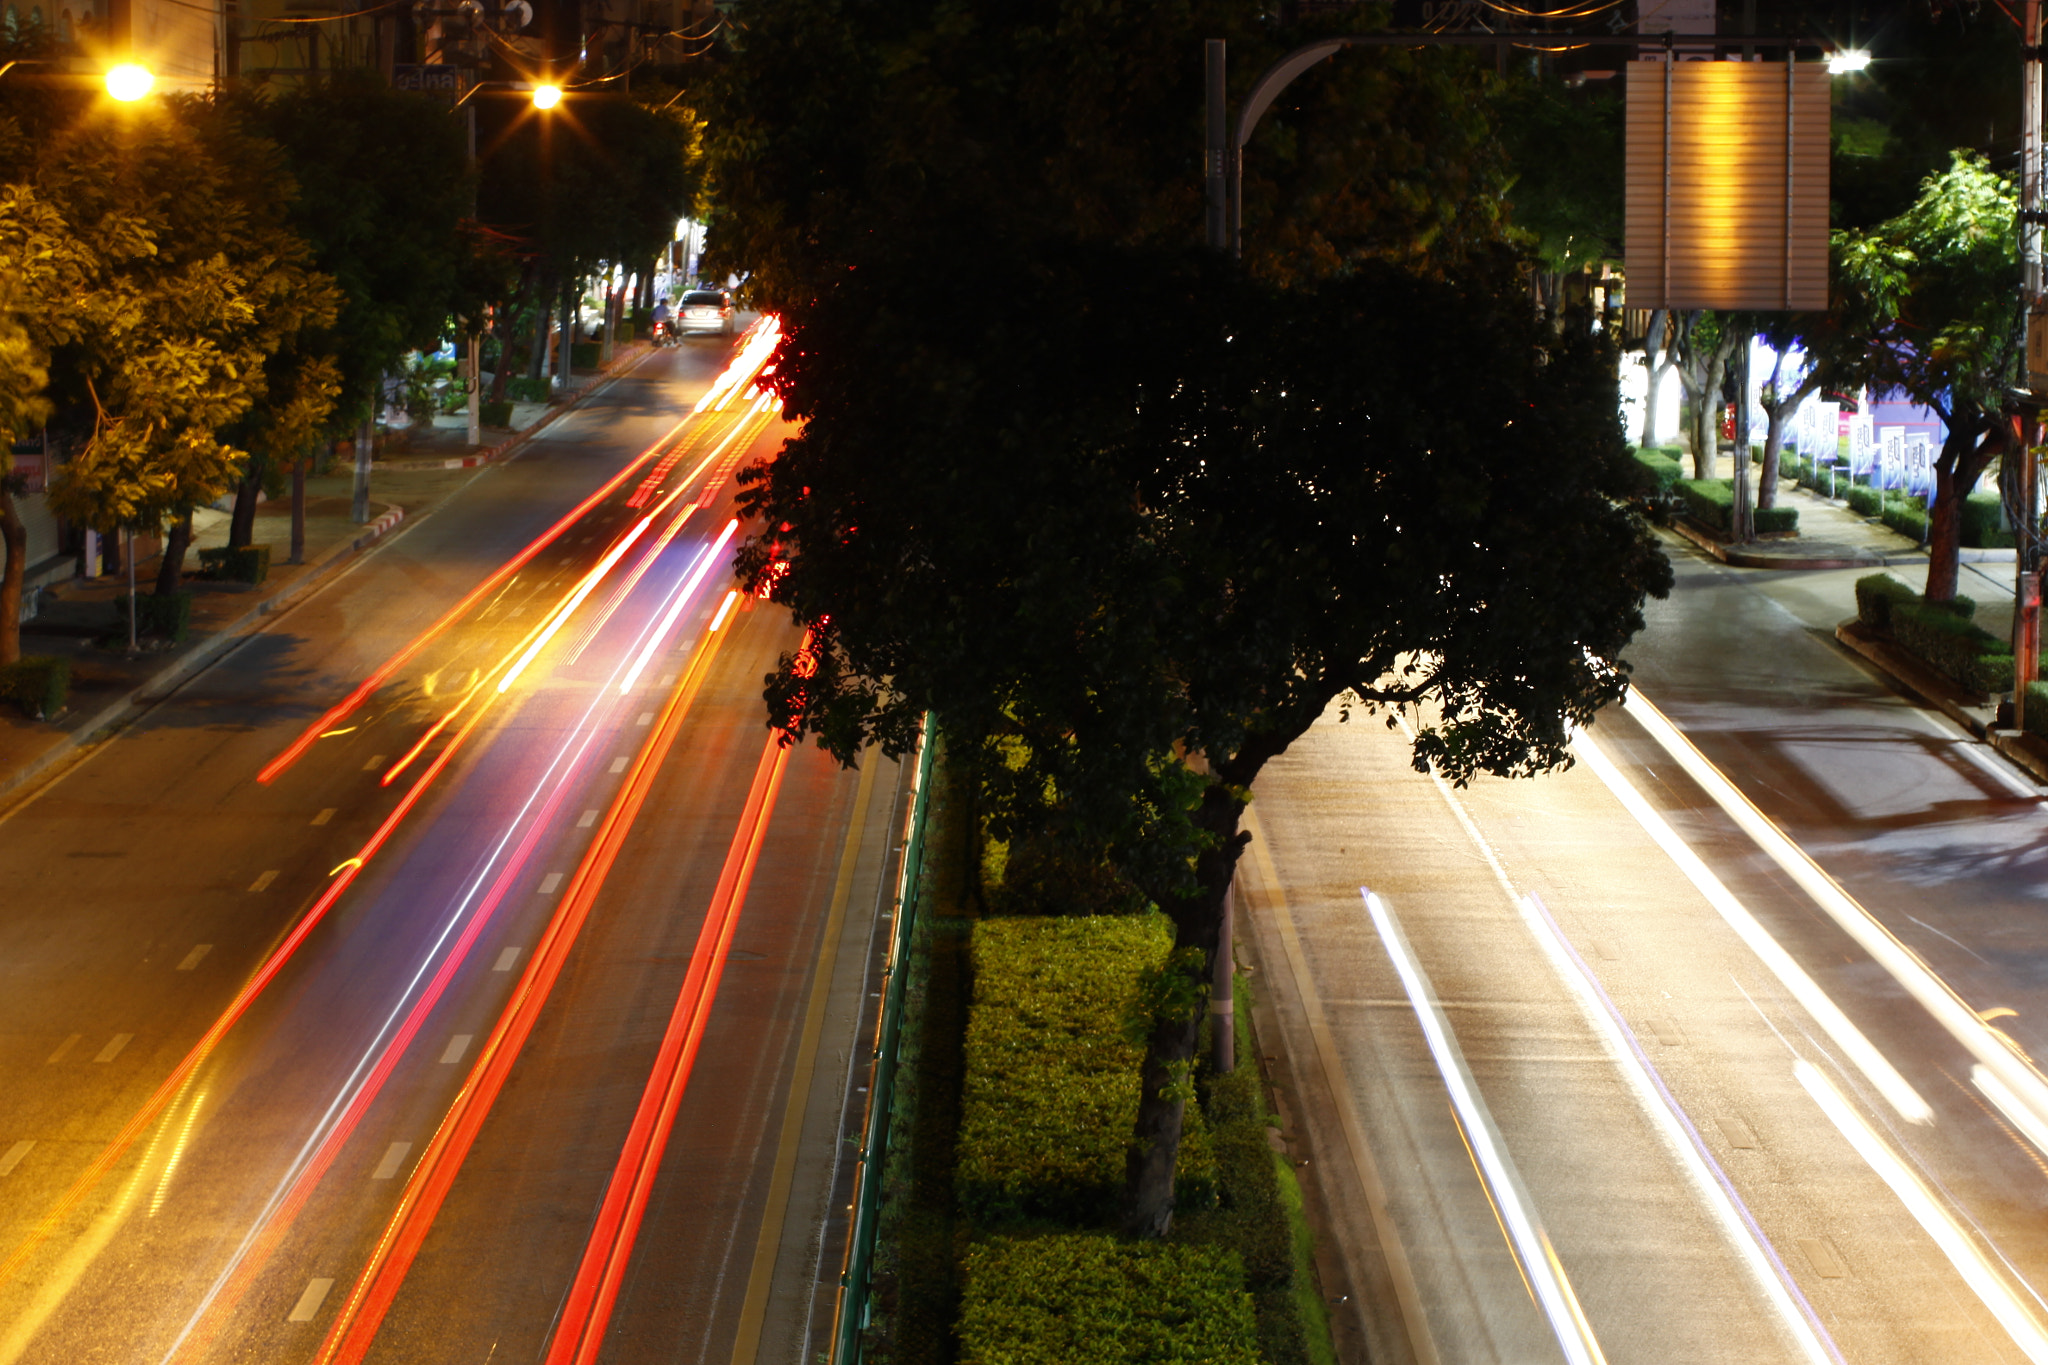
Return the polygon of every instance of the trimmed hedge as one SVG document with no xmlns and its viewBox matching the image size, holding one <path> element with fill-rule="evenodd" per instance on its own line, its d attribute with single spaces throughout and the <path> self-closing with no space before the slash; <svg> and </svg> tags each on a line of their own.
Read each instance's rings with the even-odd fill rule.
<svg viewBox="0 0 2048 1365">
<path fill-rule="evenodd" d="M 1844 490 L 1844 497 L 1851 510 L 1866 518 L 1875 518 L 1881 514 L 1883 503 L 1883 496 L 1881 490 L 1857 483 Z"/>
<path fill-rule="evenodd" d="M 1132 1026 L 1146 975 L 1164 965 L 1173 949 L 1169 921 L 1154 915 L 993 918 L 978 923 L 973 938 L 974 995 L 965 1042 L 966 1071 L 955 1177 L 963 1208 L 979 1222 L 1045 1217 L 1080 1226 L 1097 1225 L 1118 1207 L 1138 1100 L 1144 1029 Z M 1216 1197 L 1215 1153 L 1198 1104 L 1186 1105 L 1176 1181 L 1176 1202 L 1187 1209 L 1212 1206 Z"/>
<path fill-rule="evenodd" d="M 2014 662 L 2006 642 L 1975 625 L 1971 620 L 1946 606 L 1931 605 L 1917 600 L 1893 602 L 1890 616 L 1893 639 L 1934 668 L 1967 687 L 1990 693 L 2009 691 L 2013 684 Z"/>
<path fill-rule="evenodd" d="M 1886 526 L 1916 541 L 1924 541 L 1927 537 L 1929 521 L 1925 506 L 1918 497 L 1907 499 L 1886 501 L 1879 515 L 1880 521 Z"/>
<path fill-rule="evenodd" d="M 1251 1300 L 1237 1256 L 1221 1249 L 1165 1243 L 1123 1243 L 1106 1236 L 1069 1234 L 1029 1239 L 995 1239 L 969 1248 L 964 1265 L 965 1283 L 959 1329 L 961 1365 L 1180 1365 L 1261 1365 Z"/>
<path fill-rule="evenodd" d="M 1633 447 L 1638 495 L 1649 497 L 1668 496 L 1683 477 L 1683 468 L 1678 460 L 1651 448 Z"/>
<path fill-rule="evenodd" d="M 26 656 L 12 664 L 0 666 L 0 699 L 11 701 L 20 707 L 30 719 L 41 720 L 55 715 L 62 710 L 68 696 L 70 661 L 62 656 Z"/>
<path fill-rule="evenodd" d="M 510 397 L 502 400 L 484 400 L 480 402 L 479 420 L 481 425 L 488 427 L 508 428 L 511 423 L 514 403 Z"/>
<path fill-rule="evenodd" d="M 2011 548 L 2016 544 L 2011 530 L 2001 529 L 2002 499 L 1996 491 L 1980 491 L 1969 495 L 1963 502 L 1960 544 L 1967 548 Z"/>
<path fill-rule="evenodd" d="M 159 637 L 181 643 L 189 632 L 193 593 L 188 589 L 166 597 L 151 593 L 137 595 L 138 612 L 135 625 L 138 635 Z M 129 597 L 124 593 L 111 601 L 115 624 L 124 639 L 129 619 Z"/>
<path fill-rule="evenodd" d="M 1863 624 L 1876 630 L 1888 632 L 1891 628 L 1891 612 L 1895 604 L 1913 604 L 1919 600 L 1919 594 L 1906 584 L 1886 573 L 1875 573 L 1858 579 L 1855 584 L 1858 618 Z"/>
<path fill-rule="evenodd" d="M 536 378 L 520 375 L 508 378 L 505 388 L 508 400 L 519 402 L 544 403 L 550 400 L 550 381 L 545 378 Z"/>
<path fill-rule="evenodd" d="M 602 343 L 598 341 L 576 341 L 571 344 L 570 357 L 574 373 L 583 374 L 592 373 L 601 367 L 601 355 Z"/>
<path fill-rule="evenodd" d="M 1707 480 L 1687 479 L 1677 482 L 1676 491 L 1684 504 L 1687 515 L 1709 528 L 1725 532 L 1731 530 L 1734 502 L 1732 480 L 1719 479 Z M 1759 533 L 1796 532 L 1798 528 L 1798 512 L 1796 508 L 1780 506 L 1769 509 L 1758 509 L 1753 512 L 1754 529 Z"/>
<path fill-rule="evenodd" d="M 2048 738 L 2048 683 L 2036 681 L 2026 684 L 2025 731 Z"/>
<path fill-rule="evenodd" d="M 271 560 L 271 547 L 267 545 L 249 545 L 236 548 L 218 547 L 198 550 L 202 573 L 211 578 L 259 585 L 267 578 Z"/>
</svg>

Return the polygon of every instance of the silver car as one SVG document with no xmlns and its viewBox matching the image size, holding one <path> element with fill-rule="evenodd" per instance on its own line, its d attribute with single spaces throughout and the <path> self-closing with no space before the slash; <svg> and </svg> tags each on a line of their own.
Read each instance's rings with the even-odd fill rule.
<svg viewBox="0 0 2048 1365">
<path fill-rule="evenodd" d="M 713 332 L 729 335 L 734 331 L 734 309 L 730 293 L 722 290 L 686 290 L 676 308 L 675 326 L 679 332 Z"/>
</svg>

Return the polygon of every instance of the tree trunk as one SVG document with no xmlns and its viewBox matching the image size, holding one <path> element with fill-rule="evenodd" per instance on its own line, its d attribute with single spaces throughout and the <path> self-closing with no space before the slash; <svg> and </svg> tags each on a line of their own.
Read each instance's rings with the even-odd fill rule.
<svg viewBox="0 0 2048 1365">
<path fill-rule="evenodd" d="M 291 532 L 288 562 L 295 565 L 304 564 L 305 544 L 306 485 L 308 460 L 302 458 L 294 463 L 291 473 Z"/>
<path fill-rule="evenodd" d="M 1668 310 L 1660 308 L 1653 311 L 1645 336 L 1644 351 L 1647 380 L 1645 410 L 1639 445 L 1648 449 L 1656 444 L 1656 413 L 1663 378 L 1669 362 L 1659 365 L 1658 352 L 1666 349 L 1665 340 L 1668 329 Z"/>
<path fill-rule="evenodd" d="M 1750 502 L 1750 410 L 1749 405 L 1750 335 L 1745 328 L 1736 340 L 1733 355 L 1733 366 L 1736 388 L 1736 408 L 1734 441 L 1731 528 L 1733 539 L 1739 543 L 1749 543 L 1755 540 L 1754 518 Z"/>
<path fill-rule="evenodd" d="M 192 513 L 189 507 L 182 510 L 173 522 L 165 538 L 165 547 L 154 591 L 156 596 L 165 597 L 172 596 L 181 590 L 184 559 L 190 544 L 192 533 Z"/>
<path fill-rule="evenodd" d="M 1948 436 L 1935 466 L 1935 499 L 1929 510 L 1929 566 L 1924 597 L 1930 602 L 1949 602 L 1956 596 L 1959 578 L 1959 557 L 1962 502 L 1974 488 L 1977 480 L 2007 443 L 2003 435 L 2009 430 L 2004 424 L 1985 416 L 1957 412 L 1950 417 Z"/>
<path fill-rule="evenodd" d="M 545 378 L 548 348 L 548 337 L 551 317 L 552 293 L 544 279 L 536 279 L 535 310 L 530 347 L 528 378 L 537 381 Z"/>
<path fill-rule="evenodd" d="M 248 468 L 238 482 L 227 544 L 228 549 L 240 549 L 253 543 L 253 524 L 261 488 L 262 469 L 259 460 L 252 457 Z"/>
<path fill-rule="evenodd" d="M 573 379 L 573 347 L 576 339 L 575 335 L 580 318 L 580 299 L 574 296 L 579 292 L 574 280 L 565 280 L 562 287 L 557 367 L 559 383 L 565 392 Z"/>
<path fill-rule="evenodd" d="M 0 569 L 0 666 L 17 662 L 21 656 L 20 645 L 21 604 L 26 563 L 27 533 L 15 506 L 13 496 L 4 479 L 0 479 L 0 543 L 4 543 L 4 569 Z"/>
</svg>

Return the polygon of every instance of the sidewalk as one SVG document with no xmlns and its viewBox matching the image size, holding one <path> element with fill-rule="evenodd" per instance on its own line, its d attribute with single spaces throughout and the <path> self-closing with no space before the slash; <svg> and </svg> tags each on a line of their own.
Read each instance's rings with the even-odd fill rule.
<svg viewBox="0 0 2048 1365">
<path fill-rule="evenodd" d="M 115 600 L 128 592 L 126 575 L 67 580 L 43 590 L 41 611 L 21 628 L 23 655 L 67 655 L 73 665 L 68 709 L 46 722 L 29 721 L 13 706 L 0 705 L 0 806 L 58 768 L 88 744 L 131 720 L 237 643 L 380 540 L 429 515 L 489 463 L 509 457 L 541 430 L 651 352 L 645 343 L 626 346 L 607 370 L 577 377 L 569 396 L 552 404 L 515 404 L 512 428 L 485 428 L 481 447 L 469 447 L 465 417 L 438 418 L 431 433 L 418 433 L 405 453 L 372 466 L 370 519 L 360 527 L 351 520 L 353 471 L 345 466 L 307 481 L 305 563 L 285 564 L 290 542 L 289 497 L 259 505 L 253 542 L 272 546 L 272 571 L 261 586 L 191 578 L 199 566 L 197 550 L 226 543 L 229 516 L 208 508 L 194 514 L 194 542 L 186 563 L 186 584 L 194 593 L 191 627 L 185 642 L 129 655 Z M 160 565 L 160 556 L 136 564 L 137 589 L 149 593 Z"/>
</svg>

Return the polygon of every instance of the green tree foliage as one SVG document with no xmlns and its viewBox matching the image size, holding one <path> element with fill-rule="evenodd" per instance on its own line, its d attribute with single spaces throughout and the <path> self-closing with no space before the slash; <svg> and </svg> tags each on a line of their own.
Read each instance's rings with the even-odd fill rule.
<svg viewBox="0 0 2048 1365">
<path fill-rule="evenodd" d="M 2019 376 L 2024 339 L 2018 307 L 2017 198 L 2012 184 L 1975 155 L 1958 151 L 1945 172 L 1928 177 L 1908 210 L 1866 232 L 1850 230 L 1835 233 L 1835 309 L 1830 328 L 1806 338 L 1833 385 L 1868 384 L 1874 394 L 1899 393 L 1938 411 L 1948 433 L 1936 462 L 1936 497 L 1930 512 L 1927 599 L 1944 602 L 1956 594 L 1963 501 L 1986 468 L 2013 444 L 2013 432 L 2004 417 L 2007 389 Z"/>
<path fill-rule="evenodd" d="M 42 396 L 48 374 L 19 311 L 20 285 L 10 280 L 0 284 L 0 551 L 4 551 L 4 562 L 0 562 L 0 667 L 16 663 L 20 657 L 19 617 L 26 556 L 27 532 L 14 503 L 17 484 L 10 448 L 16 437 L 35 429 L 48 419 L 49 404 Z"/>
<path fill-rule="evenodd" d="M 1513 176 L 1508 195 L 1512 224 L 1526 237 L 1535 255 L 1549 271 L 1567 273 L 1623 257 L 1624 102 L 1618 79 L 1569 89 L 1557 78 L 1518 77 L 1507 83 L 1494 100 L 1499 126 Z"/>
<path fill-rule="evenodd" d="M 84 413 L 87 433 L 50 483 L 51 506 L 80 524 L 108 530 L 174 519 L 157 591 L 175 591 L 189 534 L 189 511 L 231 488 L 248 455 L 226 435 L 261 400 L 318 407 L 319 367 L 296 370 L 304 388 L 266 370 L 275 353 L 332 318 L 336 296 L 284 219 L 295 186 L 274 146 L 251 132 L 233 108 L 191 97 L 169 97 L 132 110 L 48 95 L 12 106 L 0 132 L 0 167 L 8 184 L 0 203 L 0 259 L 40 263 L 26 277 L 31 292 L 24 311 L 33 345 L 50 359 L 54 400 Z"/>
</svg>

